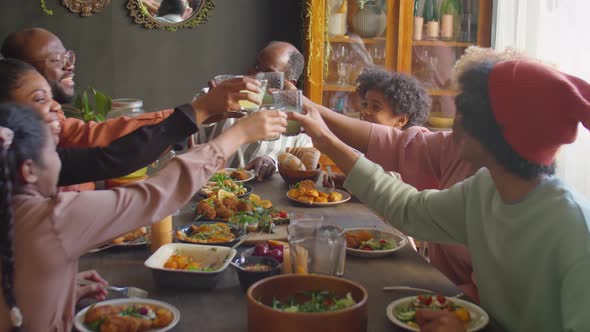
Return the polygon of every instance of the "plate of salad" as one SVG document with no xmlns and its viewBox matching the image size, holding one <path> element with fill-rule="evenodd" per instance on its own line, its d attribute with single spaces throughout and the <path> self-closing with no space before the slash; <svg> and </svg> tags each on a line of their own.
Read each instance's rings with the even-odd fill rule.
<svg viewBox="0 0 590 332">
<path fill-rule="evenodd" d="M 373 258 L 382 257 L 390 255 L 404 247 L 409 242 L 405 236 L 389 231 L 373 228 L 351 228 L 349 229 L 345 229 L 345 234 L 347 245 L 346 250 L 348 254 L 353 256 Z"/>
<path fill-rule="evenodd" d="M 255 176 L 254 171 L 250 170 L 246 170 L 243 168 L 227 168 L 219 170 L 213 177 L 209 180 L 215 182 L 227 180 L 231 180 L 236 183 L 245 182 L 251 181 Z"/>
<path fill-rule="evenodd" d="M 479 331 L 487 325 L 489 321 L 489 316 L 482 308 L 470 302 L 455 298 L 451 298 L 440 295 L 426 294 L 422 294 L 417 296 L 412 296 L 399 299 L 391 303 L 387 306 L 386 313 L 390 321 L 399 326 L 412 331 L 421 331 L 416 321 L 416 311 L 420 309 L 443 310 L 451 312 L 464 323 L 466 331 L 470 332 L 475 331 Z"/>
</svg>

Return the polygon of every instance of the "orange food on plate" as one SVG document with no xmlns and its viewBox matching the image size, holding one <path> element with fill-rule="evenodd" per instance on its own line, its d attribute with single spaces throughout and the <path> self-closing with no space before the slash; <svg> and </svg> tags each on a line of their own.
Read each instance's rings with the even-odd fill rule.
<svg viewBox="0 0 590 332">
<path fill-rule="evenodd" d="M 173 313 L 164 308 L 149 304 L 129 304 L 125 305 L 110 305 L 96 306 L 89 309 L 85 315 L 84 319 L 84 323 L 93 330 L 104 332 L 126 332 L 145 331 L 157 328 L 162 328 L 168 326 L 174 319 Z"/>
<path fill-rule="evenodd" d="M 336 191 L 330 193 L 326 193 L 317 189 L 314 182 L 309 180 L 305 180 L 297 183 L 294 187 L 289 190 L 287 194 L 289 197 L 304 203 L 319 203 L 338 202 L 342 200 L 343 198 L 342 194 Z"/>
</svg>

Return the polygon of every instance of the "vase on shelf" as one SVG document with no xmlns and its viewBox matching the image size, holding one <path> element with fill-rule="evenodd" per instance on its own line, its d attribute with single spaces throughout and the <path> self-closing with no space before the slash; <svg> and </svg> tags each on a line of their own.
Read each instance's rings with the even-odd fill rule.
<svg viewBox="0 0 590 332">
<path fill-rule="evenodd" d="M 385 31 L 387 24 L 387 16 L 384 10 L 377 5 L 376 1 L 370 1 L 370 0 L 365 3 L 363 8 L 358 11 L 354 16 L 352 20 L 353 32 L 364 38 L 374 38 L 382 35 Z"/>
</svg>

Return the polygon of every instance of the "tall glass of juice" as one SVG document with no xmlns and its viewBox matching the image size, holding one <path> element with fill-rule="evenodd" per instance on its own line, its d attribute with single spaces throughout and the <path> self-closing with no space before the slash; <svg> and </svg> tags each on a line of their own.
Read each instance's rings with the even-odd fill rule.
<svg viewBox="0 0 590 332">
<path fill-rule="evenodd" d="M 283 112 L 293 112 L 302 113 L 302 90 L 284 90 L 282 91 L 275 91 L 272 95 L 275 106 L 283 108 Z M 300 122 L 293 120 L 288 120 L 287 128 L 283 135 L 288 136 L 294 136 L 299 134 L 301 130 Z"/>
</svg>

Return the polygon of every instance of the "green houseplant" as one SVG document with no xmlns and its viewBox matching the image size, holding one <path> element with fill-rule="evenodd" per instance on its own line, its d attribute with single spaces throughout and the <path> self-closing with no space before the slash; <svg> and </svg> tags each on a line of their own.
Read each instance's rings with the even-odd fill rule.
<svg viewBox="0 0 590 332">
<path fill-rule="evenodd" d="M 105 120 L 108 113 L 111 110 L 112 98 L 101 92 L 89 86 L 82 94 L 78 94 L 74 103 L 74 107 L 63 107 L 63 111 L 67 117 L 72 117 L 80 119 L 86 122 L 91 121 L 101 122 Z"/>
</svg>

